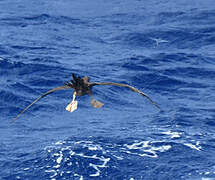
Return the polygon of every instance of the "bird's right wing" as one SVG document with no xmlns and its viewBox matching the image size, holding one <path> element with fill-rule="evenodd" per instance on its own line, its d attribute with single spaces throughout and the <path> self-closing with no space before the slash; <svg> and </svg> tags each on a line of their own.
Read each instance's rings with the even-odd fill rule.
<svg viewBox="0 0 215 180">
<path fill-rule="evenodd" d="M 56 91 L 61 90 L 71 89 L 73 87 L 70 87 L 66 85 L 65 86 L 61 86 L 50 90 L 48 91 L 37 99 L 32 103 L 29 105 L 19 114 L 17 116 L 13 121 L 14 122 L 15 121 L 26 111 L 33 105 L 39 101 L 46 96 Z"/>
<path fill-rule="evenodd" d="M 160 110 L 162 109 L 147 95 L 138 89 L 134 87 L 127 84 L 122 83 L 106 82 L 100 82 L 102 83 L 98 82 L 93 82 L 89 84 L 91 85 L 89 86 L 104 85 L 112 85 L 117 86 L 126 87 L 132 90 L 133 91 L 138 93 L 142 95 L 143 96 L 144 96 L 155 106 Z"/>
</svg>

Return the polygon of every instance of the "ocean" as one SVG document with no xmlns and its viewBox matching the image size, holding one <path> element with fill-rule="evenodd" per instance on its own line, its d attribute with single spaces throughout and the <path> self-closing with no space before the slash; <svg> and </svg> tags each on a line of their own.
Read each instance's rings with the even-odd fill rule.
<svg viewBox="0 0 215 180">
<path fill-rule="evenodd" d="M 92 180 L 96 179 L 109 180 L 215 180 L 215 38 L 215 2 L 211 0 L 182 0 L 178 1 L 164 0 L 111 0 L 107 1 L 101 0 L 88 1 L 84 0 L 75 1 L 67 0 L 36 1 L 22 0 L 0 0 L 0 7 L 0 141 L 0 179 L 5 180 L 62 180 Z M 134 86 L 148 95 L 162 108 L 160 112 L 148 99 L 124 87 L 108 86 L 95 86 L 93 90 L 95 98 L 105 104 L 101 109 L 92 108 L 90 96 L 78 97 L 78 109 L 71 113 L 64 108 L 72 101 L 73 90 L 58 91 L 49 95 L 30 108 L 16 122 L 11 123 L 16 116 L 27 106 L 44 93 L 72 79 L 72 72 L 82 77 L 90 76 L 92 82 L 113 82 L 124 83 Z"/>
</svg>

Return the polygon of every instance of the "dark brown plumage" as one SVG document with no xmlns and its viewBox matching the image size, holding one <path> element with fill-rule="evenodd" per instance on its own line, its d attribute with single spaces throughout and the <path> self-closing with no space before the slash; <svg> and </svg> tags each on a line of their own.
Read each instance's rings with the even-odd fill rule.
<svg viewBox="0 0 215 180">
<path fill-rule="evenodd" d="M 77 95 L 80 96 L 88 95 L 88 94 L 92 97 L 92 101 L 91 102 L 94 107 L 99 108 L 103 106 L 103 103 L 100 102 L 93 97 L 92 88 L 93 86 L 100 85 L 110 85 L 117 86 L 126 87 L 130 89 L 135 92 L 139 93 L 143 96 L 144 96 L 154 105 L 160 110 L 160 107 L 147 95 L 138 89 L 131 86 L 127 84 L 110 82 L 90 82 L 90 78 L 87 76 L 83 77 L 85 78 L 77 77 L 76 78 L 75 74 L 72 74 L 73 78 L 74 79 L 69 82 L 67 82 L 66 81 L 65 86 L 61 86 L 50 90 L 41 96 L 28 106 L 19 114 L 17 116 L 14 120 L 14 121 L 16 120 L 33 105 L 39 101 L 46 96 L 56 91 L 61 90 L 74 89 Z"/>
</svg>

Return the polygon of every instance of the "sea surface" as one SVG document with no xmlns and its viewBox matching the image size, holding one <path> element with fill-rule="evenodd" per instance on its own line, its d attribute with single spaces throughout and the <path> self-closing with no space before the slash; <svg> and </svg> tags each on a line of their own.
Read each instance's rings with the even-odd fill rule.
<svg viewBox="0 0 215 180">
<path fill-rule="evenodd" d="M 92 0 L 53 0 L 47 1 L 39 0 L 35 1 L 23 0 L 0 0 L 0 180 L 9 180 L 117 180 L 215 180 L 215 0 L 181 0 L 177 1 L 165 0 Z M 46 97 L 32 107 L 15 122 L 11 123 L 16 116 L 27 106 L 42 94 L 53 88 L 64 85 L 65 82 L 72 79 L 72 72 L 82 77 L 87 75 L 91 77 L 91 81 L 102 82 L 110 81 L 129 84 L 141 90 L 148 95 L 162 108 L 160 112 L 148 99 L 123 87 L 107 86 L 95 86 L 93 90 L 95 98 L 104 103 L 102 109 L 96 109 L 91 106 L 91 96 L 78 97 L 78 110 L 72 113 L 65 110 L 66 106 L 72 101 L 73 90 L 58 91 Z"/>
</svg>

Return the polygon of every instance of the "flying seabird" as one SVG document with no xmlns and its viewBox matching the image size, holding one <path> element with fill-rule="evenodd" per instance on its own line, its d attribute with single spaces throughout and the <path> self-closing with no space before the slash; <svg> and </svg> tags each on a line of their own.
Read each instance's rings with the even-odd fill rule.
<svg viewBox="0 0 215 180">
<path fill-rule="evenodd" d="M 48 91 L 37 99 L 32 103 L 29 105 L 19 114 L 17 116 L 14 120 L 15 121 L 16 120 L 33 105 L 39 101 L 46 96 L 56 91 L 61 90 L 74 89 L 73 100 L 67 107 L 66 109 L 71 112 L 77 109 L 77 101 L 75 101 L 76 96 L 81 96 L 88 95 L 88 94 L 92 97 L 91 104 L 96 108 L 101 108 L 104 104 L 94 98 L 92 90 L 92 87 L 98 85 L 110 85 L 117 86 L 126 87 L 130 89 L 135 92 L 139 93 L 143 96 L 147 98 L 152 104 L 160 110 L 161 110 L 159 106 L 147 95 L 138 89 L 127 84 L 122 83 L 108 82 L 90 82 L 90 77 L 88 76 L 83 77 L 85 78 L 81 78 L 79 75 L 77 78 L 75 74 L 72 74 L 73 80 L 71 80 L 68 82 L 66 82 L 64 86 L 62 86 L 52 89 Z"/>
</svg>

